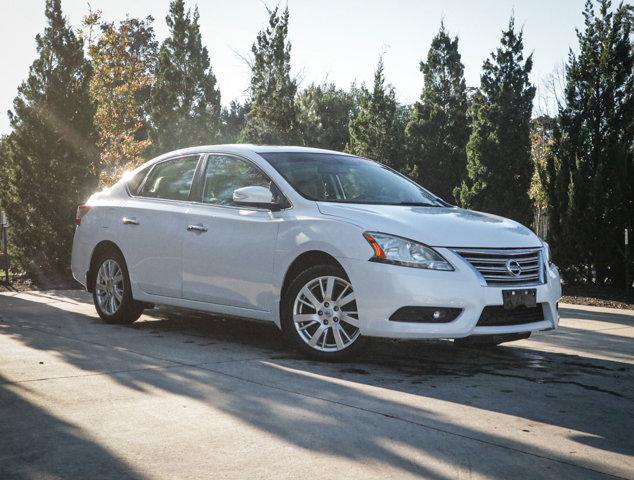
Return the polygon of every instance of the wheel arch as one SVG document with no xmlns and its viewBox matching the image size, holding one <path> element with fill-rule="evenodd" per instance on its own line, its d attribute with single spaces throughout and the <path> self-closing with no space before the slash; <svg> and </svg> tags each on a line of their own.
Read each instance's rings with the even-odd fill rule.
<svg viewBox="0 0 634 480">
<path fill-rule="evenodd" d="M 345 272 L 344 268 L 336 258 L 327 252 L 320 250 L 310 250 L 302 253 L 296 257 L 286 270 L 280 292 L 280 316 L 281 314 L 281 307 L 288 288 L 297 275 L 308 268 L 317 265 L 333 265 L 341 269 Z"/>
<path fill-rule="evenodd" d="M 350 281 L 349 275 L 342 263 L 333 255 L 322 250 L 315 249 L 306 251 L 298 255 L 289 266 L 284 277 L 279 306 L 279 317 L 277 321 L 277 325 L 287 337 L 291 339 L 297 348 L 314 358 L 331 360 L 344 358 L 359 348 L 363 343 L 360 326 L 355 330 L 354 339 L 340 347 L 341 334 L 338 341 L 336 335 L 334 341 L 341 350 L 331 351 L 317 351 L 307 346 L 306 340 L 300 338 L 301 333 L 293 327 L 292 297 L 286 303 L 284 298 L 288 293 L 290 288 L 294 288 L 296 276 L 301 275 L 304 270 L 321 265 L 330 266 L 330 269 L 316 269 L 316 273 L 321 271 L 331 272 L 333 267 L 341 272 L 340 276 Z M 321 328 L 329 323 L 324 320 Z M 335 306 L 335 316 L 337 307 Z M 325 342 L 327 338 L 323 337 Z M 297 290 L 293 289 L 293 293 Z"/>
<path fill-rule="evenodd" d="M 86 287 L 88 291 L 92 293 L 94 290 L 96 271 L 96 261 L 99 256 L 103 253 L 109 251 L 114 251 L 120 254 L 124 259 L 123 253 L 119 247 L 113 242 L 109 240 L 105 240 L 98 243 L 93 250 L 90 260 L 89 269 L 87 273 L 86 282 L 87 283 Z"/>
</svg>

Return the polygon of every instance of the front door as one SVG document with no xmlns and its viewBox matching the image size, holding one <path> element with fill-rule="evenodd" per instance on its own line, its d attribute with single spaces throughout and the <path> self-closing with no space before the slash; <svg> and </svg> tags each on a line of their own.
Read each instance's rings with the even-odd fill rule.
<svg viewBox="0 0 634 480">
<path fill-rule="evenodd" d="M 270 186 L 270 179 L 251 162 L 235 156 L 215 154 L 208 157 L 203 175 L 202 203 L 190 207 L 187 217 L 188 229 L 183 236 L 183 295 L 185 299 L 270 312 L 273 304 L 273 258 L 280 214 L 266 209 L 240 207 L 233 202 L 233 190 L 248 186 Z"/>
</svg>

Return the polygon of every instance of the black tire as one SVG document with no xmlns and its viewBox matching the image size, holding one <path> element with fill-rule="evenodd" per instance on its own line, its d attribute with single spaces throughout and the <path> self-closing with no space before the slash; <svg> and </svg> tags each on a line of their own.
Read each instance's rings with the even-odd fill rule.
<svg viewBox="0 0 634 480">
<path fill-rule="evenodd" d="M 359 350 L 367 340 L 359 334 L 356 338 L 350 345 L 346 346 L 343 350 L 327 352 L 328 351 L 320 351 L 310 346 L 303 340 L 295 326 L 293 319 L 293 311 L 295 300 L 301 289 L 310 282 L 320 277 L 329 276 L 334 276 L 349 282 L 347 275 L 341 268 L 334 265 L 323 264 L 311 267 L 297 275 L 292 281 L 286 291 L 282 300 L 281 311 L 281 323 L 282 329 L 292 345 L 306 355 L 314 359 L 326 361 L 339 361 L 349 358 L 359 351 Z"/>
<path fill-rule="evenodd" d="M 503 343 L 530 338 L 531 332 L 525 333 L 504 334 L 490 335 L 476 335 L 464 338 L 454 339 L 454 346 L 461 348 L 492 348 L 498 346 Z"/>
<path fill-rule="evenodd" d="M 94 263 L 94 274 L 95 284 L 93 290 L 93 301 L 98 314 L 103 321 L 109 324 L 131 324 L 137 320 L 143 313 L 145 305 L 139 302 L 134 301 L 132 297 L 129 275 L 126 263 L 121 253 L 116 250 L 110 250 L 99 254 Z M 122 298 L 118 308 L 112 315 L 102 309 L 99 302 L 98 295 L 97 281 L 99 269 L 107 260 L 113 260 L 121 269 L 123 280 L 123 289 Z"/>
</svg>

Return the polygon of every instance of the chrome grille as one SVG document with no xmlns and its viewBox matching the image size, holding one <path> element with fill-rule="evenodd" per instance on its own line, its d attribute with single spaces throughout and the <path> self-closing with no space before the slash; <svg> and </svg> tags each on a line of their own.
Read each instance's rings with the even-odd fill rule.
<svg viewBox="0 0 634 480">
<path fill-rule="evenodd" d="M 487 285 L 494 286 L 505 286 L 532 285 L 544 283 L 542 254 L 541 248 L 525 249 L 482 249 L 460 248 L 453 251 L 465 259 L 484 279 Z"/>
</svg>

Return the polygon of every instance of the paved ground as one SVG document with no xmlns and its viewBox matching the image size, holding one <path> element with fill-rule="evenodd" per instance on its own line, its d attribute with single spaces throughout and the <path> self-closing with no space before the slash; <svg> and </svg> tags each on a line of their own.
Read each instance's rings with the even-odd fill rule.
<svg viewBox="0 0 634 480">
<path fill-rule="evenodd" d="M 57 291 L 0 295 L 0 478 L 113 478 L 217 479 L 228 478 L 348 478 L 379 479 L 421 477 L 435 479 L 474 478 L 634 478 L 634 312 L 565 305 L 561 330 L 487 352 L 460 351 L 447 342 L 375 342 L 361 360 L 346 364 L 323 364 L 305 360 L 286 348 L 276 330 L 266 325 L 159 308 L 131 327 L 108 326 L 99 321 L 86 293 Z"/>
</svg>

